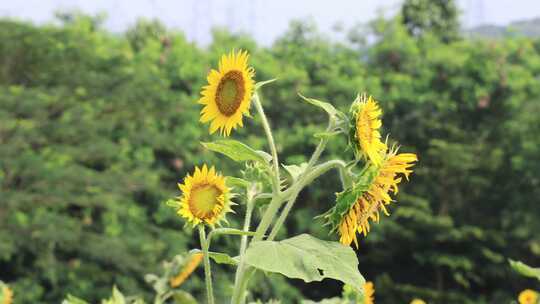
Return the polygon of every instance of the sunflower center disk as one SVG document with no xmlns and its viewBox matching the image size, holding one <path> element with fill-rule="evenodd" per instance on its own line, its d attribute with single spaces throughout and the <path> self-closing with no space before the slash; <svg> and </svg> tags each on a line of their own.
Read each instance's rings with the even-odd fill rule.
<svg viewBox="0 0 540 304">
<path fill-rule="evenodd" d="M 234 70 L 226 73 L 221 80 L 217 88 L 216 101 L 219 111 L 226 116 L 230 116 L 236 113 L 237 110 L 240 106 L 245 94 L 245 89 L 242 74 L 240 71 L 234 71 Z"/>
<path fill-rule="evenodd" d="M 193 214 L 200 218 L 206 218 L 212 215 L 214 208 L 218 203 L 218 196 L 222 195 L 221 191 L 214 186 L 210 185 L 203 185 L 192 190 L 190 202 L 190 208 Z"/>
</svg>

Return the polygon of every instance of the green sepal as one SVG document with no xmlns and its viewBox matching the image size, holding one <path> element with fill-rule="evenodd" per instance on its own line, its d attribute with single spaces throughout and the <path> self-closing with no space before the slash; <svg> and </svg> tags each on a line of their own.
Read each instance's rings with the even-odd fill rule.
<svg viewBox="0 0 540 304">
<path fill-rule="evenodd" d="M 265 81 L 257 82 L 255 85 L 255 90 L 257 90 L 264 86 L 265 85 L 273 82 L 277 80 L 277 78 L 272 78 L 274 79 L 270 79 Z"/>
<path fill-rule="evenodd" d="M 357 181 L 349 188 L 336 194 L 336 204 L 326 212 L 318 216 L 325 219 L 326 221 L 325 225 L 330 225 L 332 233 L 338 228 L 340 223 L 343 218 L 349 211 L 360 197 L 368 190 L 378 174 L 379 169 L 374 166 L 368 166 L 361 172 Z"/>
</svg>

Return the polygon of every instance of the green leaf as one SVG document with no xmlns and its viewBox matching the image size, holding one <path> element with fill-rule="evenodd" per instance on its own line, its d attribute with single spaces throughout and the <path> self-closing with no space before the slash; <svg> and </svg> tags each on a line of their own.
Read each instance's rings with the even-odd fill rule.
<svg viewBox="0 0 540 304">
<path fill-rule="evenodd" d="M 220 153 L 225 155 L 237 162 L 252 161 L 262 162 L 260 163 L 267 164 L 271 160 L 271 156 L 267 153 L 263 151 L 257 151 L 246 145 L 238 141 L 234 140 L 219 140 L 214 142 L 202 143 L 204 147 L 212 151 Z"/>
<path fill-rule="evenodd" d="M 299 93 L 298 94 L 299 96 L 307 102 L 311 104 L 321 108 L 328 113 L 329 116 L 333 118 L 333 117 L 337 116 L 339 111 L 331 104 L 330 103 L 311 98 L 308 98 Z"/>
<path fill-rule="evenodd" d="M 221 264 L 234 265 L 238 265 L 239 261 L 239 257 L 232 257 L 225 253 L 215 252 L 209 252 L 209 257 L 216 263 Z M 191 249 L 190 254 L 200 253 L 204 253 L 199 249 Z"/>
<path fill-rule="evenodd" d="M 226 177 L 226 185 L 229 187 L 241 188 L 245 188 L 249 186 L 250 183 L 247 181 L 241 178 L 233 177 Z"/>
<path fill-rule="evenodd" d="M 176 290 L 178 291 L 174 291 L 172 298 L 173 298 L 175 304 L 196 304 L 198 303 L 196 299 L 190 294 L 186 292 L 181 290 Z"/>
<path fill-rule="evenodd" d="M 79 298 L 73 296 L 69 294 L 68 293 L 66 300 L 65 298 L 62 302 L 62 304 L 87 304 L 89 303 Z"/>
<path fill-rule="evenodd" d="M 282 165 L 289 174 L 291 175 L 293 182 L 297 180 L 301 173 L 302 174 L 304 172 L 307 166 L 307 163 L 305 162 L 298 165 Z"/>
<path fill-rule="evenodd" d="M 523 276 L 535 278 L 540 281 L 540 268 L 534 268 L 527 265 L 522 262 L 509 259 L 510 266 L 517 272 Z"/>
<path fill-rule="evenodd" d="M 274 241 L 263 241 L 253 242 L 247 250 L 245 255 L 246 263 L 258 269 L 269 272 L 280 273 L 290 278 L 302 279 L 306 282 L 320 281 L 326 278 L 332 278 L 354 286 L 362 293 L 361 287 L 366 282 L 358 270 L 358 261 L 355 252 L 349 247 L 336 242 L 327 241 L 321 240 L 307 234 L 302 234 L 298 236 L 278 242 Z"/>
<path fill-rule="evenodd" d="M 257 90 L 261 88 L 261 87 L 265 85 L 273 82 L 277 80 L 277 78 L 273 78 L 275 79 L 266 80 L 266 81 L 257 82 L 255 85 L 255 90 Z"/>
<path fill-rule="evenodd" d="M 255 232 L 250 231 L 246 231 L 238 229 L 230 228 L 219 228 L 214 230 L 210 233 L 216 234 L 220 234 L 237 235 L 245 235 L 252 236 L 256 234 Z"/>
</svg>

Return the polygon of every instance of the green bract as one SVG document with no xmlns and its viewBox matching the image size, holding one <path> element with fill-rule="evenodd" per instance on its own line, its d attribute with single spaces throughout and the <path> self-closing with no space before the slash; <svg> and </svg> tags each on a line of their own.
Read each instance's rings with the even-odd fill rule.
<svg viewBox="0 0 540 304">
<path fill-rule="evenodd" d="M 355 183 L 349 188 L 341 192 L 336 194 L 336 202 L 334 206 L 326 212 L 320 216 L 326 221 L 325 225 L 329 225 L 332 233 L 338 228 L 342 218 L 346 215 L 356 202 L 363 194 L 366 191 L 368 191 L 379 171 L 377 167 L 373 166 L 368 166 L 363 170 Z"/>
</svg>

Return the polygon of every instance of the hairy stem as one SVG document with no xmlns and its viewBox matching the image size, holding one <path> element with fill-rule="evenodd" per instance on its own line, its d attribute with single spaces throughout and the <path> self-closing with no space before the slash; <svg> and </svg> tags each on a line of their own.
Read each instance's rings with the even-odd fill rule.
<svg viewBox="0 0 540 304">
<path fill-rule="evenodd" d="M 241 240 L 241 244 L 239 253 L 240 259 L 239 263 L 238 268 L 235 275 L 235 283 L 234 287 L 232 303 L 237 303 L 241 298 L 241 294 L 237 294 L 236 291 L 240 289 L 241 283 L 241 277 L 245 268 L 245 261 L 244 256 L 247 246 L 247 242 L 248 240 L 246 235 L 244 235 Z M 254 208 L 254 202 L 253 198 L 248 195 L 247 203 L 247 208 L 244 222 L 243 231 L 249 231 L 252 213 Z"/>
<path fill-rule="evenodd" d="M 293 186 L 295 190 L 292 194 L 284 209 L 280 215 L 269 236 L 267 240 L 273 240 L 279 231 L 284 222 L 293 206 L 299 193 L 306 185 L 310 183 L 315 179 L 330 170 L 334 168 L 339 168 L 340 172 L 345 169 L 345 163 L 340 160 L 331 160 L 320 165 L 316 167 L 310 172 L 308 172 L 300 182 L 295 186 Z"/>
<path fill-rule="evenodd" d="M 213 290 L 212 283 L 210 264 L 209 257 L 209 248 L 208 243 L 206 239 L 205 229 L 203 224 L 199 224 L 199 234 L 200 238 L 201 248 L 203 252 L 203 257 L 205 277 L 206 290 L 207 294 L 207 299 L 209 304 L 214 304 Z"/>
<path fill-rule="evenodd" d="M 263 126 L 271 152 L 273 165 L 273 174 L 272 183 L 274 193 L 279 193 L 280 189 L 280 184 L 279 161 L 277 151 L 271 129 L 260 100 L 260 97 L 256 91 L 253 96 L 253 100 L 258 113 L 261 119 Z"/>
</svg>

